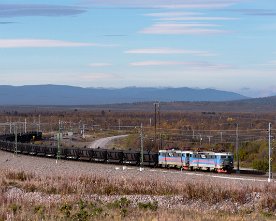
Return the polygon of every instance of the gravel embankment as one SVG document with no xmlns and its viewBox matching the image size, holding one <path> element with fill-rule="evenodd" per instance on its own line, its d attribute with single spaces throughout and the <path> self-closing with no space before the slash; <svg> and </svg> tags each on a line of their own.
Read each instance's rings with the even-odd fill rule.
<svg viewBox="0 0 276 221">
<path fill-rule="evenodd" d="M 122 179 L 126 178 L 134 180 L 157 180 L 160 182 L 170 182 L 174 183 L 188 181 L 206 180 L 206 182 L 215 183 L 223 185 L 227 184 L 232 184 L 242 186 L 252 185 L 258 187 L 261 185 L 266 185 L 265 178 L 253 178 L 250 180 L 234 180 L 240 176 L 233 175 L 222 175 L 211 173 L 182 172 L 178 170 L 171 169 L 171 170 L 148 168 L 146 168 L 141 172 L 138 167 L 132 167 L 120 165 L 114 165 L 85 162 L 59 160 L 57 163 L 55 159 L 44 158 L 22 155 L 15 155 L 11 153 L 0 151 L 0 169 L 12 169 L 21 170 L 27 173 L 33 173 L 39 175 L 53 176 L 60 175 L 70 175 L 68 176 L 77 175 L 97 175 L 106 176 L 109 178 Z M 221 177 L 228 177 L 231 179 L 225 179 Z"/>
</svg>

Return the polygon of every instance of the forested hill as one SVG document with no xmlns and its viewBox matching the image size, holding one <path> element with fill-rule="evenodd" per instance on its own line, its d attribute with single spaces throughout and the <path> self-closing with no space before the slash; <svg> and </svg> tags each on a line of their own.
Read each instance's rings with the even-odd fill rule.
<svg viewBox="0 0 276 221">
<path fill-rule="evenodd" d="M 35 85 L 31 86 L 0 86 L 0 105 L 95 105 L 106 104 L 127 103 L 157 101 L 163 102 L 186 101 L 225 101 L 246 99 L 246 97 L 236 93 L 211 89 L 195 89 L 183 87 L 184 88 L 147 88 L 131 87 L 119 89 L 91 88 L 86 88 L 58 85 Z"/>
<path fill-rule="evenodd" d="M 276 96 L 271 96 L 273 97 L 259 98 L 249 99 L 237 101 L 215 102 L 161 102 L 160 105 L 162 111 L 185 111 L 213 113 L 218 112 L 243 112 L 253 113 L 268 112 L 272 112 L 276 113 Z M 125 104 L 103 105 L 94 106 L 89 108 L 96 109 L 107 109 L 121 111 L 153 111 L 153 103 L 143 102 L 144 103 Z"/>
</svg>

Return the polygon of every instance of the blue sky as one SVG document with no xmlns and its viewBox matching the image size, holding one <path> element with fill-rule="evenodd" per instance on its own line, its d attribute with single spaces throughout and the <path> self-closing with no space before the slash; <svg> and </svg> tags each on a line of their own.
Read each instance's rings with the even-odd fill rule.
<svg viewBox="0 0 276 221">
<path fill-rule="evenodd" d="M 276 0 L 118 0 L 58 0 L 26 1 L 2 0 L 0 4 L 0 85 L 64 84 L 85 87 L 113 87 L 118 88 L 130 86 L 213 88 L 237 92 L 254 97 L 276 95 Z"/>
</svg>

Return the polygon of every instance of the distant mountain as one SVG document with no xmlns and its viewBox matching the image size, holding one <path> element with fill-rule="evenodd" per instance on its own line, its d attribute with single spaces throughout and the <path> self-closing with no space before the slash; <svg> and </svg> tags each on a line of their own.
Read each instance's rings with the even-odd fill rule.
<svg viewBox="0 0 276 221">
<path fill-rule="evenodd" d="M 276 96 L 272 96 L 270 97 L 249 99 L 232 101 L 208 102 L 205 101 L 201 102 L 161 102 L 161 111 L 169 111 L 198 112 L 214 113 L 225 112 L 248 113 L 276 113 Z M 96 110 L 102 110 L 106 109 L 114 111 L 153 111 L 153 102 L 139 102 L 141 103 L 123 104 L 96 105 L 86 107 L 87 109 Z"/>
<path fill-rule="evenodd" d="M 216 90 L 212 89 L 193 89 L 184 87 L 182 88 L 147 88 L 131 87 L 119 89 L 89 88 L 85 88 L 60 85 L 44 85 L 22 86 L 8 86 L 4 85 L 0 87 L 0 105 L 96 105 L 105 104 L 128 103 L 140 102 L 159 101 L 163 102 L 184 101 L 228 101 L 245 99 L 248 98 L 236 93 Z"/>
</svg>

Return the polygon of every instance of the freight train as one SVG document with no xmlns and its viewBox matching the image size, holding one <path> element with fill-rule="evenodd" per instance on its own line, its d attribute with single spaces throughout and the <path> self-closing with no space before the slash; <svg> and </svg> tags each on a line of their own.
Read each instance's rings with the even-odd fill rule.
<svg viewBox="0 0 276 221">
<path fill-rule="evenodd" d="M 42 139 L 42 132 L 30 132 L 28 133 L 15 135 L 11 134 L 0 135 L 0 149 L 6 151 L 22 154 L 44 157 L 78 160 L 93 162 L 112 163 L 137 166 L 141 166 L 163 167 L 167 168 L 174 167 L 186 170 L 205 170 L 219 172 L 231 173 L 233 169 L 233 154 L 231 153 L 202 152 L 192 151 L 170 150 L 160 150 L 158 153 L 150 151 L 143 151 L 143 158 L 140 151 L 130 150 L 103 149 L 99 148 L 95 149 L 83 148 L 61 148 L 59 149 L 55 146 L 48 146 L 32 144 L 31 141 L 40 140 Z M 18 141 L 15 143 L 15 138 Z"/>
</svg>

